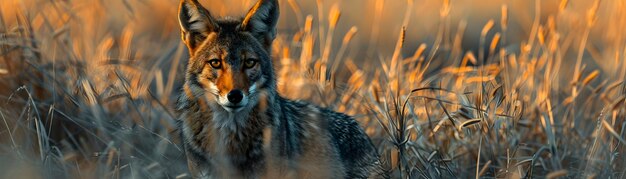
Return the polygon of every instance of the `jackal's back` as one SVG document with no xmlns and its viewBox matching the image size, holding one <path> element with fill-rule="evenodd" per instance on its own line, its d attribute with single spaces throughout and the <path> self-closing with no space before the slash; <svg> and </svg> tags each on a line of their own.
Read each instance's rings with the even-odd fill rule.
<svg viewBox="0 0 626 179">
<path fill-rule="evenodd" d="M 294 142 L 290 144 L 292 152 L 296 151 L 302 154 L 320 152 L 321 150 L 329 154 L 325 156 L 338 163 L 336 167 L 340 167 L 342 175 L 348 178 L 364 178 L 372 176 L 378 176 L 383 177 L 384 173 L 380 165 L 379 156 L 376 149 L 364 131 L 359 125 L 357 121 L 347 115 L 300 101 L 293 101 L 281 98 L 280 103 L 281 109 L 285 115 L 280 121 L 289 125 L 280 126 L 278 130 L 290 133 L 296 139 L 289 139 Z M 317 135 L 307 135 L 307 133 L 312 133 Z M 313 143 L 310 141 L 317 141 L 320 143 Z"/>
</svg>

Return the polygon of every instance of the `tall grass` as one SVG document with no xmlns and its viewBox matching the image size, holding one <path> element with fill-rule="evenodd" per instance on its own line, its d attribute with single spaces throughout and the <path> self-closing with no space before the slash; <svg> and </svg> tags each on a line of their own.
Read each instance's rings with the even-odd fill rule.
<svg viewBox="0 0 626 179">
<path fill-rule="evenodd" d="M 281 95 L 304 100 L 356 116 L 378 147 L 386 166 L 395 178 L 489 178 L 556 177 L 621 178 L 626 176 L 625 138 L 626 122 L 626 38 L 623 30 L 626 25 L 626 3 L 619 1 L 507 1 L 483 0 L 484 7 L 458 1 L 394 1 L 374 0 L 354 2 L 281 0 L 281 19 L 278 36 L 273 48 Z M 178 144 L 173 105 L 181 83 L 188 54 L 180 41 L 176 14 L 176 1 L 100 1 L 96 0 L 72 1 L 10 0 L 0 2 L 0 178 L 107 178 L 188 177 L 185 158 Z M 203 1 L 216 14 L 241 15 L 254 1 Z M 483 11 L 474 16 L 463 16 L 470 11 Z"/>
</svg>

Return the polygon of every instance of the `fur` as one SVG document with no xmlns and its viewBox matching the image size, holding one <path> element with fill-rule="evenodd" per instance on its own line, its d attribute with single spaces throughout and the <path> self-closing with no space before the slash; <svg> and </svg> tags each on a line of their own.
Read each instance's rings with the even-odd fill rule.
<svg viewBox="0 0 626 179">
<path fill-rule="evenodd" d="M 177 110 L 179 114 L 179 127 L 190 170 L 194 178 L 361 178 L 383 176 L 378 153 L 368 137 L 356 121 L 349 116 L 300 101 L 294 101 L 283 98 L 276 92 L 276 80 L 270 54 L 271 50 L 271 43 L 275 37 L 279 9 L 277 0 L 261 0 L 241 19 L 229 18 L 216 19 L 195 0 L 181 0 L 179 16 L 183 42 L 187 45 L 190 55 L 184 85 L 177 103 Z M 227 97 L 228 93 L 234 90 L 241 90 L 243 94 L 241 101 L 233 105 Z"/>
</svg>

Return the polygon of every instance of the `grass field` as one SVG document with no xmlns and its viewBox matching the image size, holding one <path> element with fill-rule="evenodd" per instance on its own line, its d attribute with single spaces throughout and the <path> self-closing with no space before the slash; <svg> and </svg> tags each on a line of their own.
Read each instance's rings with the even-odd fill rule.
<svg viewBox="0 0 626 179">
<path fill-rule="evenodd" d="M 355 116 L 376 144 L 393 178 L 560 178 L 626 178 L 626 3 L 622 0 L 342 0 L 281 0 L 281 16 L 273 53 L 281 95 L 295 99 L 302 99 Z M 182 83 L 188 54 L 181 41 L 177 18 L 177 0 L 91 0 L 69 1 L 27 0 L 1 0 L 0 5 L 0 178 L 188 178 L 185 158 L 178 143 L 173 106 Z M 255 0 L 200 0 L 213 14 L 242 16 Z"/>
</svg>

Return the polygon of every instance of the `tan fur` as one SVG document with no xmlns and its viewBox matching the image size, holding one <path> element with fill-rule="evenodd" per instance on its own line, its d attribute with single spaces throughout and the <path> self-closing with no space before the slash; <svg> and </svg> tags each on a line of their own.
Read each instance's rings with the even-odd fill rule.
<svg viewBox="0 0 626 179">
<path fill-rule="evenodd" d="M 234 89 L 247 89 L 249 88 L 251 84 L 248 80 L 246 75 L 242 73 L 231 71 L 233 70 L 226 70 L 226 71 L 219 75 L 218 79 L 216 84 L 220 93 L 220 95 L 225 95 L 230 91 Z"/>
</svg>

